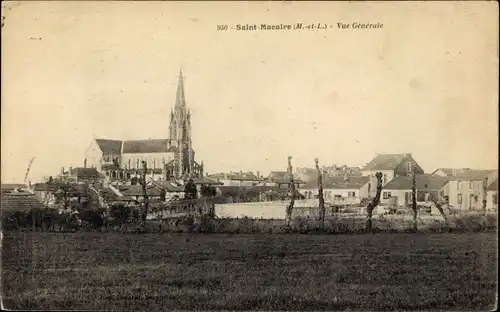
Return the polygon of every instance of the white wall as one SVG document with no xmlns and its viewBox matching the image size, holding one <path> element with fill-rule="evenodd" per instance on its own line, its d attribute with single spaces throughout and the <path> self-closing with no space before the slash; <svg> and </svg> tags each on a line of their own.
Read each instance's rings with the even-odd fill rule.
<svg viewBox="0 0 500 312">
<path fill-rule="evenodd" d="M 101 150 L 96 141 L 92 139 L 92 142 L 85 152 L 85 157 L 87 160 L 87 167 L 93 167 L 97 168 L 98 171 L 101 171 L 101 159 L 103 155 Z"/>
<path fill-rule="evenodd" d="M 286 215 L 286 207 L 291 201 L 273 201 L 271 202 L 256 202 L 242 203 L 220 204 L 215 204 L 215 213 L 217 217 L 226 218 L 241 218 L 245 217 L 254 218 L 277 219 L 285 219 Z M 313 200 L 296 200 L 294 207 L 298 208 L 303 207 L 318 207 L 319 203 L 317 199 Z"/>
<path fill-rule="evenodd" d="M 448 185 L 449 199 L 449 203 L 453 208 L 464 210 L 469 210 L 470 205 L 473 209 L 482 209 L 482 203 L 484 194 L 483 189 L 483 181 L 460 181 L 460 183 L 457 181 L 449 181 Z M 477 196 L 477 201 L 473 200 L 471 206 L 470 201 L 470 195 Z M 462 197 L 462 201 L 460 204 L 458 198 L 459 193 Z"/>
<path fill-rule="evenodd" d="M 493 198 L 496 193 L 497 195 L 497 191 L 488 191 L 487 194 L 487 209 L 496 209 L 498 208 L 498 204 L 495 205 L 493 202 Z M 497 196 L 497 200 L 498 202 L 498 198 Z"/>
<path fill-rule="evenodd" d="M 341 196 L 341 198 L 346 199 L 350 198 L 349 196 L 349 192 L 354 192 L 354 196 L 351 196 L 359 199 L 363 198 L 367 198 L 369 194 L 368 191 L 368 187 L 369 183 L 367 183 L 359 189 L 324 189 L 323 192 L 325 201 L 333 202 L 335 200 L 335 196 Z M 302 188 L 298 189 L 299 193 L 300 193 L 308 198 L 310 192 L 312 197 L 318 194 L 318 188 L 312 189 L 308 189 Z"/>
<path fill-rule="evenodd" d="M 395 171 L 393 170 L 363 170 L 362 172 L 362 176 L 368 176 L 372 177 L 369 182 L 371 185 L 369 193 L 370 196 L 374 197 L 376 193 L 377 183 L 375 176 L 377 172 L 381 172 L 383 175 L 383 186 L 384 186 L 390 182 L 395 176 Z M 384 182 L 384 178 L 385 176 L 385 180 Z"/>
</svg>

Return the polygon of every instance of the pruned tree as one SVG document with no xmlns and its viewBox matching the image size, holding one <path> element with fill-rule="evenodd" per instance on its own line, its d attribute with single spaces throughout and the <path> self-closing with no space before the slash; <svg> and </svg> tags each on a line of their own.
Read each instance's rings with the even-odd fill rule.
<svg viewBox="0 0 500 312">
<path fill-rule="evenodd" d="M 372 231 L 372 218 L 373 210 L 377 207 L 380 202 L 380 198 L 382 189 L 382 178 L 383 176 L 381 172 L 377 172 L 375 176 L 377 180 L 377 185 L 376 194 L 375 196 L 370 203 L 368 203 L 366 211 L 367 211 L 366 230 L 368 231 Z"/>
<path fill-rule="evenodd" d="M 141 179 L 141 182 L 144 200 L 143 206 L 142 217 L 141 215 L 142 224 L 141 224 L 143 228 L 145 228 L 145 224 L 147 217 L 149 203 L 147 191 L 147 184 L 146 177 L 147 169 L 147 165 L 146 161 L 142 161 L 143 171 Z"/>
<path fill-rule="evenodd" d="M 444 211 L 443 206 L 448 204 L 448 202 L 440 196 L 439 195 L 437 196 L 438 197 L 430 195 L 429 198 L 430 200 L 438 210 L 443 218 L 445 222 L 446 227 L 450 226 L 449 225 L 448 221 L 448 217 Z"/>
<path fill-rule="evenodd" d="M 416 173 L 415 166 L 412 166 L 412 173 L 411 171 L 412 177 L 412 205 L 411 205 L 413 212 L 413 228 L 416 232 L 417 228 L 417 215 L 418 211 L 417 202 L 417 198 L 416 179 Z"/>
<path fill-rule="evenodd" d="M 483 214 L 486 214 L 487 206 L 487 193 L 488 181 L 488 177 L 486 177 L 483 181 L 483 199 L 482 204 Z"/>
<path fill-rule="evenodd" d="M 321 229 L 324 229 L 325 225 L 325 203 L 324 201 L 323 190 L 322 173 L 318 163 L 319 161 L 317 157 L 315 160 L 315 165 L 318 175 L 317 181 L 318 185 L 318 189 L 319 207 L 319 213 L 321 225 Z"/>
<path fill-rule="evenodd" d="M 290 202 L 288 206 L 286 208 L 286 215 L 285 226 L 288 230 L 290 228 L 290 224 L 295 201 L 296 191 L 295 182 L 293 176 L 293 169 L 291 163 L 292 157 L 288 156 L 288 173 L 290 180 L 289 185 L 290 199 L 291 197 Z"/>
</svg>

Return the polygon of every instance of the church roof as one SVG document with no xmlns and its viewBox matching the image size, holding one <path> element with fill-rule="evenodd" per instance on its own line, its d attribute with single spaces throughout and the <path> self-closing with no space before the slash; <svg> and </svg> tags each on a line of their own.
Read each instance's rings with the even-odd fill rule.
<svg viewBox="0 0 500 312">
<path fill-rule="evenodd" d="M 121 140 L 117 140 L 99 139 L 95 139 L 96 142 L 101 150 L 104 154 L 120 154 L 121 150 L 122 142 Z"/>
<path fill-rule="evenodd" d="M 168 139 L 149 139 L 147 140 L 129 140 L 123 142 L 123 154 L 132 153 L 162 153 L 171 152 Z"/>
<path fill-rule="evenodd" d="M 184 84 L 183 79 L 182 68 L 179 73 L 178 84 L 177 92 L 176 94 L 176 98 L 175 107 L 185 107 L 186 105 L 185 101 L 184 88 Z"/>
</svg>

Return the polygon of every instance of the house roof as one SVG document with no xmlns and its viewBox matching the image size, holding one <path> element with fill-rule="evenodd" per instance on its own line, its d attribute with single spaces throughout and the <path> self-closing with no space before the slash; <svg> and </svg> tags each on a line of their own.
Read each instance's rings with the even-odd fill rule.
<svg viewBox="0 0 500 312">
<path fill-rule="evenodd" d="M 173 152 L 170 148 L 169 139 L 150 139 L 146 140 L 129 140 L 123 142 L 123 153 L 160 153 Z"/>
<path fill-rule="evenodd" d="M 411 154 L 379 154 L 362 169 L 365 170 L 393 170 L 397 168 L 407 157 L 411 156 Z"/>
<path fill-rule="evenodd" d="M 37 208 L 41 209 L 46 207 L 42 203 L 37 200 L 34 195 L 17 196 L 7 195 L 1 198 L 1 206 L 2 210 L 9 211 L 24 211 L 32 209 Z"/>
<path fill-rule="evenodd" d="M 494 180 L 496 181 L 494 181 L 488 186 L 487 191 L 498 191 L 498 179 L 498 178 Z"/>
<path fill-rule="evenodd" d="M 343 177 L 329 177 L 323 178 L 323 189 L 359 189 L 370 181 L 370 177 L 360 176 L 354 176 L 352 177 L 348 177 L 347 180 Z M 318 189 L 317 181 L 310 181 L 303 186 L 302 189 Z"/>
<path fill-rule="evenodd" d="M 283 180 L 288 176 L 288 172 L 286 171 L 270 171 L 268 178 L 273 179 L 279 179 Z"/>
<path fill-rule="evenodd" d="M 483 170 L 464 168 L 459 169 L 449 168 L 439 168 L 433 172 L 441 171 L 452 180 L 478 181 L 484 180 L 484 179 L 497 170 Z"/>
<path fill-rule="evenodd" d="M 227 174 L 223 173 L 221 173 L 213 174 L 208 176 L 208 178 L 215 179 L 227 179 L 231 180 L 252 181 L 260 181 L 261 179 L 251 172 L 243 173 L 233 173 L 235 172 Z"/>
<path fill-rule="evenodd" d="M 99 173 L 96 168 L 90 168 L 78 167 L 76 168 L 72 168 L 72 172 L 69 173 L 72 175 L 74 175 L 78 177 L 79 178 L 99 178 Z"/>
<path fill-rule="evenodd" d="M 2 183 L 0 187 L 1 187 L 1 190 L 11 191 L 17 188 L 27 188 L 27 185 L 23 184 L 15 184 L 11 183 L 5 184 Z"/>
<path fill-rule="evenodd" d="M 37 183 L 33 185 L 34 192 L 35 191 L 48 191 L 53 192 L 57 191 L 59 187 L 55 184 L 51 183 Z"/>
<path fill-rule="evenodd" d="M 122 141 L 120 140 L 97 139 L 96 139 L 95 140 L 101 150 L 104 154 L 119 154 L 121 153 Z"/>
<path fill-rule="evenodd" d="M 223 183 L 217 181 L 204 177 L 200 178 L 193 178 L 193 180 L 195 183 L 196 184 L 216 185 L 222 185 Z"/>
<path fill-rule="evenodd" d="M 432 191 L 439 190 L 443 187 L 451 180 L 447 177 L 443 177 L 431 174 L 420 174 L 416 176 L 416 186 L 417 190 L 426 191 L 424 190 Z M 408 176 L 398 176 L 391 180 L 384 188 L 388 190 L 412 190 L 413 184 L 412 177 Z"/>
<path fill-rule="evenodd" d="M 121 185 L 117 187 L 122 195 L 126 196 L 143 196 L 143 190 L 141 185 Z M 160 196 L 160 191 L 155 188 L 152 186 L 148 186 L 147 189 L 147 195 L 152 196 Z"/>
<path fill-rule="evenodd" d="M 165 189 L 166 192 L 184 192 L 184 187 L 181 185 L 179 185 L 173 181 L 154 181 L 153 184 L 155 186 L 158 188 Z"/>
</svg>

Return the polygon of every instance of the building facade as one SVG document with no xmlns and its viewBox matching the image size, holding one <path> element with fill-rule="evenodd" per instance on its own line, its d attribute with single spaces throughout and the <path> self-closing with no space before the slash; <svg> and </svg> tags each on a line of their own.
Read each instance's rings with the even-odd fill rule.
<svg viewBox="0 0 500 312">
<path fill-rule="evenodd" d="M 459 210 L 475 210 L 482 209 L 483 204 L 483 200 L 487 200 L 487 190 L 498 178 L 498 170 L 481 170 L 466 168 L 459 169 L 443 168 L 439 168 L 434 171 L 433 174 L 448 178 L 449 180 L 446 191 L 450 206 Z"/>
<path fill-rule="evenodd" d="M 423 170 L 409 152 L 404 154 L 379 154 L 362 169 L 362 175 L 370 177 L 373 185 L 370 189 L 370 196 L 374 196 L 376 192 L 376 179 L 374 178 L 377 172 L 381 172 L 383 176 L 382 181 L 383 186 L 387 185 L 391 181 L 395 178 L 401 176 L 409 176 L 414 170 L 416 174 L 424 174 Z"/>
<path fill-rule="evenodd" d="M 143 162 L 146 163 L 147 170 L 146 174 L 150 179 L 158 181 L 162 180 L 183 179 L 188 177 L 197 178 L 203 178 L 203 162 L 199 163 L 195 161 L 195 154 L 192 144 L 191 119 L 190 111 L 187 107 L 185 97 L 183 72 L 180 70 L 175 104 L 169 116 L 169 139 L 124 140 L 94 139 L 86 150 L 84 163 L 84 167 L 95 168 L 110 179 L 127 180 L 140 175 L 144 172 Z"/>
<path fill-rule="evenodd" d="M 368 198 L 370 189 L 370 177 L 354 176 L 352 177 L 347 176 L 343 177 L 327 177 L 323 179 L 323 195 L 325 202 L 339 204 L 337 203 L 359 204 L 362 199 Z M 319 191 L 317 181 L 310 181 L 302 186 L 298 191 L 307 199 L 313 199 L 318 197 Z"/>
</svg>

